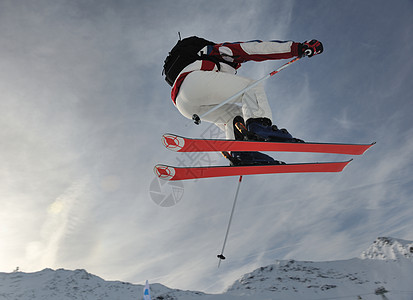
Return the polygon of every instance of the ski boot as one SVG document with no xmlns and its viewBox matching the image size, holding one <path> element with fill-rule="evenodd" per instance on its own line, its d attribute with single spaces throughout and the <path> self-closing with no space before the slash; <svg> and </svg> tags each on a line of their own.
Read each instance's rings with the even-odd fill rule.
<svg viewBox="0 0 413 300">
<path fill-rule="evenodd" d="M 281 142 L 290 142 L 303 143 L 304 141 L 300 139 L 294 138 L 285 128 L 279 129 L 276 125 L 272 125 L 271 119 L 266 118 L 252 118 L 247 120 L 246 127 L 242 122 L 238 122 L 234 125 L 238 130 L 243 135 L 245 140 L 256 140 L 260 141 Z"/>
<path fill-rule="evenodd" d="M 260 152 L 234 152 L 228 153 L 230 152 L 222 152 L 223 156 L 230 161 L 230 165 L 235 166 L 241 166 L 264 165 L 274 165 L 285 164 L 284 162 L 278 161 L 267 155 Z M 236 140 L 246 140 L 249 134 L 245 127 L 243 117 L 238 116 L 233 120 L 234 126 L 234 132 Z M 252 136 L 249 137 L 252 138 Z"/>
<path fill-rule="evenodd" d="M 232 157 L 230 161 L 232 166 L 248 166 L 271 165 L 276 165 L 285 164 L 285 162 L 279 161 L 274 159 L 268 155 L 265 154 L 260 152 L 236 152 L 234 151 L 230 153 Z"/>
</svg>

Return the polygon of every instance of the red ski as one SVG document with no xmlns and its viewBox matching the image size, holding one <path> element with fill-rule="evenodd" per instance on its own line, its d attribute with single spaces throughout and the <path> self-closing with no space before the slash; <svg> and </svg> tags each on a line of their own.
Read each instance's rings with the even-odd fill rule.
<svg viewBox="0 0 413 300">
<path fill-rule="evenodd" d="M 162 142 L 167 149 L 178 152 L 196 152 L 249 151 L 263 151 L 292 152 L 328 153 L 356 155 L 360 155 L 376 143 L 368 144 L 350 144 L 328 143 L 293 143 L 273 142 L 251 141 L 242 141 L 218 139 L 199 139 L 187 138 L 171 134 L 164 134 L 162 137 Z"/>
<path fill-rule="evenodd" d="M 182 180 L 204 178 L 218 177 L 265 174 L 290 173 L 304 173 L 327 172 L 341 172 L 347 164 L 351 163 L 351 160 L 347 161 L 341 162 L 304 163 L 271 165 L 247 166 L 223 166 L 201 167 L 176 167 L 159 164 L 155 166 L 154 171 L 159 178 L 167 180 Z"/>
</svg>

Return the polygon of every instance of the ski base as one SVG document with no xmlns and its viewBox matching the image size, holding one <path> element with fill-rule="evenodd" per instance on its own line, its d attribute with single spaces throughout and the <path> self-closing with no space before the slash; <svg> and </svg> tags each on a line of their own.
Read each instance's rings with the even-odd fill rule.
<svg viewBox="0 0 413 300">
<path fill-rule="evenodd" d="M 244 141 L 217 139 L 201 139 L 187 138 L 172 134 L 164 134 L 162 137 L 162 142 L 167 149 L 178 152 L 201 152 L 244 151 L 263 151 L 292 152 L 326 153 L 356 155 L 361 155 L 372 146 L 376 143 L 366 144 L 351 144 L 329 143 L 295 143 L 273 142 L 251 141 Z"/>
<path fill-rule="evenodd" d="M 219 177 L 250 175 L 275 174 L 286 173 L 306 173 L 329 172 L 341 172 L 352 160 L 341 162 L 332 162 L 310 163 L 298 163 L 290 164 L 270 165 L 248 166 L 222 166 L 200 167 L 174 167 L 172 166 L 159 164 L 154 167 L 154 171 L 157 176 L 162 179 L 175 181 L 176 180 L 182 180 Z"/>
</svg>

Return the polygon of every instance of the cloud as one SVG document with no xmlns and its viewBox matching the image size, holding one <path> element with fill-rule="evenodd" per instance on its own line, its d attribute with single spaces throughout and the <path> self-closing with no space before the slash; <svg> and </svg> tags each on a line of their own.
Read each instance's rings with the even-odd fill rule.
<svg viewBox="0 0 413 300">
<path fill-rule="evenodd" d="M 85 207 L 89 206 L 85 199 L 85 190 L 89 181 L 86 177 L 74 182 L 58 197 L 47 207 L 47 214 L 41 229 L 40 240 L 36 240 L 29 242 L 26 246 L 26 258 L 30 261 L 40 261 L 41 264 L 47 266 L 54 266 L 58 263 L 58 258 L 65 250 L 63 247 L 63 239 L 68 235 L 77 230 L 85 217 Z"/>
</svg>

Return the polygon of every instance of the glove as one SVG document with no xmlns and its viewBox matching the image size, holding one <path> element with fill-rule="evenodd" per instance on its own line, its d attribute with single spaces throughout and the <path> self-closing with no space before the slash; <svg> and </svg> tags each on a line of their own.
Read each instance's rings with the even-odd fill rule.
<svg viewBox="0 0 413 300">
<path fill-rule="evenodd" d="M 311 57 L 315 55 L 320 54 L 323 52 L 323 46 L 321 42 L 317 40 L 313 39 L 314 40 L 306 41 L 303 43 L 299 45 L 302 47 L 299 47 L 299 55 L 300 57 L 305 56 Z"/>
</svg>

